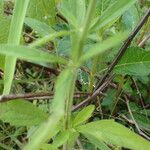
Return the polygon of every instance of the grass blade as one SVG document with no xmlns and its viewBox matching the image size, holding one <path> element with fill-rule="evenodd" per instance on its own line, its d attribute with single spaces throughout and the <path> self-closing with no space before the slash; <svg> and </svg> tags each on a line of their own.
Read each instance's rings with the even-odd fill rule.
<svg viewBox="0 0 150 150">
<path fill-rule="evenodd" d="M 66 64 L 67 62 L 67 60 L 61 57 L 51 54 L 47 52 L 41 51 L 37 49 L 33 48 L 30 48 L 26 46 L 17 45 L 19 46 L 5 44 L 1 44 L 0 47 L 0 53 L 4 55 L 7 55 L 9 57 L 18 58 L 34 62 L 40 62 L 55 63 L 59 63 Z"/>
<path fill-rule="evenodd" d="M 29 0 L 22 1 L 18 0 L 16 0 L 15 3 L 14 14 L 13 14 L 10 28 L 8 40 L 8 44 L 17 45 L 19 45 L 20 41 L 20 38 L 22 29 L 25 16 L 29 1 Z M 6 56 L 5 60 L 4 75 L 4 87 L 3 94 L 9 94 L 11 87 L 12 82 L 15 70 L 16 62 L 16 58 L 11 56 Z"/>
</svg>

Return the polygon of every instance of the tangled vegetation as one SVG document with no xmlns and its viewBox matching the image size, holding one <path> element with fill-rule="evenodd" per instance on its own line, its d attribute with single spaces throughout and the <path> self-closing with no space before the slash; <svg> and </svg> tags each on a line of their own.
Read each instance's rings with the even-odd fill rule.
<svg viewBox="0 0 150 150">
<path fill-rule="evenodd" d="M 150 0 L 0 0 L 0 106 L 0 150 L 73 150 L 77 149 L 82 150 L 149 150 L 150 148 L 150 47 Z"/>
</svg>

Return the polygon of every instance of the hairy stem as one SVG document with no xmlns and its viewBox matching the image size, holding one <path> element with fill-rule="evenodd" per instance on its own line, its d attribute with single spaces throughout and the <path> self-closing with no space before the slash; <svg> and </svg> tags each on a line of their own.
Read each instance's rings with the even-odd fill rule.
<svg viewBox="0 0 150 150">
<path fill-rule="evenodd" d="M 86 17 L 83 25 L 80 29 L 78 35 L 77 33 L 77 38 L 78 40 L 76 41 L 75 37 L 73 42 L 74 42 L 73 46 L 75 47 L 73 47 L 72 58 L 75 65 L 76 65 L 80 62 L 78 62 L 83 52 L 84 43 L 86 39 L 89 29 L 90 25 L 90 22 L 92 18 L 93 14 L 93 10 L 95 10 L 96 2 L 96 0 L 92 0 L 89 2 L 89 6 L 88 8 Z M 66 110 L 65 115 L 66 113 L 65 120 L 65 128 L 66 130 L 70 130 L 71 128 L 71 116 L 73 100 L 74 87 L 73 86 L 70 90 L 69 98 L 68 99 L 66 103 Z M 67 150 L 71 150 L 72 148 L 70 144 L 70 141 L 68 140 L 65 146 L 65 149 Z M 72 81 L 73 84 L 75 84 L 76 76 L 77 72 L 77 68 L 75 66 L 74 72 L 75 76 L 74 74 L 74 79 Z"/>
<path fill-rule="evenodd" d="M 81 26 L 77 35 L 77 37 L 75 37 L 74 42 L 74 44 L 72 56 L 73 60 L 76 63 L 74 64 L 78 63 L 78 61 L 81 56 L 83 52 L 84 43 L 88 33 L 90 25 L 91 20 L 96 6 L 96 0 L 92 0 L 89 2 L 89 6 L 87 12 L 87 13 L 83 26 Z"/>
<path fill-rule="evenodd" d="M 75 85 L 74 87 L 76 79 L 77 71 L 75 71 L 74 76 L 72 80 L 72 87 L 71 85 L 70 90 L 67 101 L 66 102 L 65 118 L 65 130 L 70 130 L 72 127 L 71 118 L 71 114 L 72 110 L 73 100 L 74 91 Z M 69 139 L 65 145 L 65 149 L 68 150 L 72 149 L 71 144 L 70 146 L 70 142 Z"/>
</svg>

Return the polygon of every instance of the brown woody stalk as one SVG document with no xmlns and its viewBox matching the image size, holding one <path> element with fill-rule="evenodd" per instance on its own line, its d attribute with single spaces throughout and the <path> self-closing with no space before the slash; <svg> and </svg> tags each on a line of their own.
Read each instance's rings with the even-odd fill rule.
<svg viewBox="0 0 150 150">
<path fill-rule="evenodd" d="M 106 72 L 100 81 L 97 85 L 94 91 L 94 92 L 91 97 L 89 97 L 82 102 L 75 106 L 74 105 L 73 111 L 74 111 L 88 104 L 88 103 L 99 95 L 99 93 L 103 92 L 104 89 L 108 86 L 110 81 L 109 76 L 111 76 L 111 74 L 113 70 L 118 63 L 121 59 L 125 53 L 127 49 L 128 48 L 135 37 L 140 30 L 147 21 L 150 15 L 150 9 L 148 9 L 148 10 L 137 26 L 125 41 L 121 47 L 118 53 L 108 68 Z"/>
<path fill-rule="evenodd" d="M 13 94 L 9 95 L 4 95 L 0 96 L 0 103 L 5 102 L 12 100 L 22 99 L 23 100 L 41 100 L 53 98 L 54 94 L 55 93 L 27 93 L 23 94 L 15 94 L 17 95 Z M 77 98 L 86 97 L 92 94 L 90 93 L 78 92 L 74 94 L 74 98 Z"/>
<path fill-rule="evenodd" d="M 108 68 L 108 69 L 103 77 L 100 82 L 99 81 L 95 89 L 96 90 L 102 85 L 110 74 L 121 59 L 129 46 L 130 46 L 131 43 L 137 34 L 143 26 L 147 21 L 150 15 L 150 9 L 149 9 L 141 20 L 137 26 L 125 41 L 123 45 L 121 47 L 118 53 Z"/>
</svg>

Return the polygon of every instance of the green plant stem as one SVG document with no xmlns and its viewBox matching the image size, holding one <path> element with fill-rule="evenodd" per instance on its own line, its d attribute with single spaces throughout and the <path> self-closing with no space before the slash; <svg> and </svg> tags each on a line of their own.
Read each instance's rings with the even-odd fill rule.
<svg viewBox="0 0 150 150">
<path fill-rule="evenodd" d="M 93 12 L 94 9 L 95 11 L 96 4 L 96 0 L 91 0 L 89 4 L 89 5 L 86 18 L 85 19 L 85 24 L 84 22 L 83 27 L 81 27 L 78 34 L 77 35 L 77 39 L 79 40 L 74 39 L 73 44 L 74 48 L 73 46 L 72 58 L 75 65 L 76 66 L 80 62 L 78 62 L 81 55 L 82 55 L 83 51 L 84 43 L 88 33 L 90 25 L 90 22 L 92 18 L 94 10 Z M 69 97 L 66 103 L 65 118 L 65 130 L 69 130 L 68 131 L 72 128 L 71 123 L 71 117 L 72 109 L 73 99 L 74 87 L 71 87 L 70 89 L 70 93 L 68 97 Z M 66 150 L 71 150 L 72 148 L 69 140 L 68 140 L 65 146 L 64 146 Z M 75 84 L 76 76 L 77 72 L 77 68 L 75 66 L 74 73 L 74 77 L 72 81 L 73 85 Z"/>
<path fill-rule="evenodd" d="M 67 131 L 71 129 L 72 128 L 71 117 L 72 108 L 73 102 L 73 98 L 74 92 L 75 84 L 77 73 L 77 71 L 75 70 L 73 79 L 72 80 L 72 87 L 71 85 L 70 90 L 67 101 L 66 102 L 65 117 L 65 130 L 67 130 Z M 72 149 L 70 142 L 70 141 L 69 139 L 65 145 L 66 150 L 68 150 Z"/>
<path fill-rule="evenodd" d="M 25 1 L 17 0 L 16 0 L 14 10 L 15 10 L 13 14 L 11 23 L 10 28 L 8 39 L 8 44 L 17 45 L 19 45 L 20 41 L 21 34 L 24 20 L 26 12 L 29 2 L 29 0 L 23 0 Z M 16 63 L 16 57 L 6 56 L 5 60 L 4 75 L 4 89 L 3 94 L 9 94 L 11 87 L 14 75 Z"/>
<path fill-rule="evenodd" d="M 74 86 L 72 86 L 71 85 L 70 90 L 67 101 L 66 102 L 66 117 L 67 115 L 65 123 L 66 124 L 65 127 L 66 129 L 70 129 L 71 127 L 71 117 L 72 107 L 73 103 L 72 105 L 73 101 L 74 90 Z M 77 71 L 75 71 L 74 76 L 72 80 L 72 85 L 76 85 L 75 84 L 76 79 Z"/>
<path fill-rule="evenodd" d="M 96 0 L 92 0 L 89 2 L 89 6 L 87 11 L 87 15 L 84 22 L 83 26 L 79 29 L 79 33 L 74 37 L 74 39 L 75 37 L 73 46 L 72 58 L 75 64 L 79 62 L 78 61 L 81 56 L 83 52 L 84 43 L 88 33 L 90 25 L 91 20 L 94 13 L 94 12 L 96 5 Z"/>
</svg>

